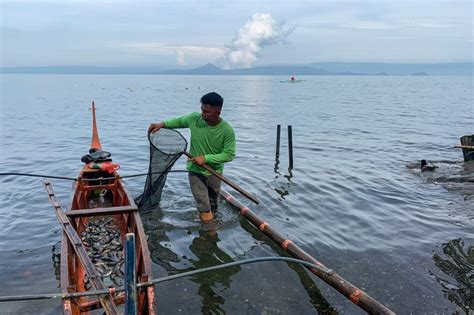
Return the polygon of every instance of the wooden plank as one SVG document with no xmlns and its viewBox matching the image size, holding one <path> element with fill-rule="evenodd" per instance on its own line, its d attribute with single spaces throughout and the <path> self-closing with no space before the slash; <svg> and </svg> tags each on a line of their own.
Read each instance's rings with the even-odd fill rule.
<svg viewBox="0 0 474 315">
<path fill-rule="evenodd" d="M 147 243 L 146 236 L 140 216 L 138 212 L 133 213 L 134 224 L 136 228 L 136 233 L 138 245 L 137 256 L 141 261 L 140 263 L 137 263 L 137 267 L 141 267 L 144 269 L 139 272 L 140 276 L 140 281 L 145 282 L 149 280 L 152 275 L 151 264 L 151 257 Z M 148 314 L 151 315 L 155 315 L 154 304 L 154 288 L 155 287 L 151 286 L 146 288 L 140 288 L 140 292 L 139 296 L 140 300 L 140 305 L 145 305 L 147 300 Z"/>
<path fill-rule="evenodd" d="M 129 212 L 138 211 L 138 208 L 131 206 L 116 206 L 118 207 L 100 208 L 83 209 L 77 210 L 70 210 L 65 212 L 66 217 L 78 217 L 91 216 L 108 215 L 112 215 L 125 213 Z"/>
<path fill-rule="evenodd" d="M 83 184 L 82 188 L 81 186 L 81 192 L 82 190 L 86 191 L 90 191 L 98 189 L 102 189 L 113 190 L 116 186 L 115 182 L 114 184 L 105 184 L 93 185 L 89 185 Z M 97 181 L 99 181 L 98 179 Z"/>
<path fill-rule="evenodd" d="M 132 207 L 133 206 L 136 207 L 138 210 L 138 207 L 135 202 L 133 197 L 132 196 L 125 187 L 125 186 L 124 182 L 120 179 L 118 181 L 123 190 L 123 191 L 127 197 L 128 201 Z"/>
<path fill-rule="evenodd" d="M 63 230 L 71 243 L 77 256 L 81 262 L 90 280 L 92 287 L 96 290 L 103 290 L 105 287 L 95 267 L 91 261 L 85 249 L 79 236 L 71 225 L 69 220 L 60 206 L 58 201 L 53 191 L 51 183 L 46 179 L 44 182 L 44 187 L 53 206 L 58 220 L 62 225 Z M 112 299 L 109 295 L 100 295 L 99 298 L 101 304 L 106 314 L 119 314 L 118 310 Z"/>
<path fill-rule="evenodd" d="M 474 150 L 474 146 L 462 145 L 456 145 L 453 147 L 457 148 L 466 149 Z"/>
<path fill-rule="evenodd" d="M 81 305 L 79 305 L 81 311 L 84 312 L 95 310 L 100 308 L 101 306 L 100 301 L 96 299 L 79 304 Z M 125 294 L 121 293 L 114 297 L 114 301 L 116 305 L 119 305 L 124 304 L 125 298 Z"/>
</svg>

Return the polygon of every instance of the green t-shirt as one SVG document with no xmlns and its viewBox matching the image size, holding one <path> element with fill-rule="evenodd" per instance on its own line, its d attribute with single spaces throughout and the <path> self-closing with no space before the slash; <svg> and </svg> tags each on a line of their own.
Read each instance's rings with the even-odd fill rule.
<svg viewBox="0 0 474 315">
<path fill-rule="evenodd" d="M 219 173 L 223 173 L 224 163 L 234 160 L 236 150 L 235 135 L 233 129 L 227 122 L 222 119 L 217 125 L 211 126 L 203 119 L 200 113 L 196 112 L 195 113 L 164 121 L 165 127 L 169 129 L 184 128 L 189 128 L 191 132 L 190 150 L 190 154 L 195 157 L 205 155 L 205 162 Z M 187 170 L 208 176 L 212 175 L 207 170 L 189 161 L 187 163 Z"/>
</svg>

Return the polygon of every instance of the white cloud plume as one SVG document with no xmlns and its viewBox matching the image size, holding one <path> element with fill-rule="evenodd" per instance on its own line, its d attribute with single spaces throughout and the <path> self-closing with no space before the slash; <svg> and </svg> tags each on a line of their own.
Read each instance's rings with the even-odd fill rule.
<svg viewBox="0 0 474 315">
<path fill-rule="evenodd" d="M 180 51 L 177 51 L 177 64 L 182 65 L 186 65 L 186 61 L 184 56 L 184 52 L 182 50 L 178 50 Z"/>
<path fill-rule="evenodd" d="M 289 34 L 293 32 L 294 28 L 286 28 L 283 23 L 275 21 L 269 13 L 255 13 L 252 17 L 244 26 L 240 28 L 232 42 L 225 53 L 217 62 L 222 68 L 237 68 L 242 67 L 246 68 L 251 67 L 262 53 L 263 47 L 271 45 L 283 43 Z"/>
</svg>

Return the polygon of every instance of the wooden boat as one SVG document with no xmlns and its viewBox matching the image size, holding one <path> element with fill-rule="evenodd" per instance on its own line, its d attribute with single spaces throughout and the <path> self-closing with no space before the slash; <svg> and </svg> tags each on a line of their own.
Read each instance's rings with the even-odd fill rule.
<svg viewBox="0 0 474 315">
<path fill-rule="evenodd" d="M 280 83 L 300 83 L 306 81 L 304 80 L 281 80 Z"/>
<path fill-rule="evenodd" d="M 70 206 L 68 211 L 63 210 L 55 196 L 50 181 L 45 181 L 44 186 L 55 209 L 57 217 L 63 228 L 63 232 L 61 244 L 60 283 L 62 293 L 85 292 L 89 290 L 100 290 L 107 289 L 103 276 L 98 270 L 91 257 L 90 248 L 83 243 L 84 237 L 89 223 L 102 219 L 111 223 L 118 233 L 114 235 L 120 240 L 121 244 L 117 245 L 117 251 L 124 255 L 123 250 L 126 233 L 134 233 L 136 245 L 136 268 L 137 282 L 144 282 L 152 279 L 151 261 L 145 233 L 139 214 L 138 208 L 132 197 L 127 191 L 122 180 L 118 176 L 117 171 L 107 172 L 99 168 L 95 169 L 86 164 L 82 168 L 73 188 Z M 115 293 L 114 289 L 110 289 L 110 294 L 104 295 L 63 299 L 63 314 L 83 314 L 99 309 L 107 314 L 116 314 L 123 313 L 125 298 L 124 293 Z M 153 286 L 137 288 L 136 304 L 138 314 L 155 314 L 154 301 L 154 290 Z M 98 150 L 102 148 L 99 140 L 96 123 L 95 106 L 92 102 L 93 126 L 91 149 Z M 102 205 L 98 208 L 95 200 L 97 191 L 101 192 Z"/>
</svg>

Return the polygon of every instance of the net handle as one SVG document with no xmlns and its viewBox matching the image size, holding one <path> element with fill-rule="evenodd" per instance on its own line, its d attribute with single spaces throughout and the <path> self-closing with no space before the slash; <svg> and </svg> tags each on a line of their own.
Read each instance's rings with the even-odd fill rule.
<svg viewBox="0 0 474 315">
<path fill-rule="evenodd" d="M 221 174 L 217 172 L 211 167 L 205 163 L 203 165 L 199 165 L 224 182 L 241 194 L 256 204 L 259 204 L 259 200 L 256 197 L 249 193 L 232 181 L 226 178 Z M 190 159 L 195 158 L 191 154 L 186 151 L 187 145 L 187 141 L 181 133 L 176 130 L 165 128 L 174 132 L 182 138 L 185 143 L 184 147 L 180 153 L 186 155 Z M 164 152 L 155 146 L 151 138 L 156 132 L 148 134 L 148 138 L 150 143 L 153 148 L 161 152 Z"/>
<path fill-rule="evenodd" d="M 207 164 L 205 163 L 201 165 L 199 165 L 224 182 L 244 196 L 256 204 L 260 204 L 257 198 L 249 193 L 232 181 L 226 178 L 221 174 L 217 172 L 211 167 Z M 183 150 L 183 154 L 186 155 L 189 159 L 193 159 L 194 157 L 189 153 Z"/>
</svg>

